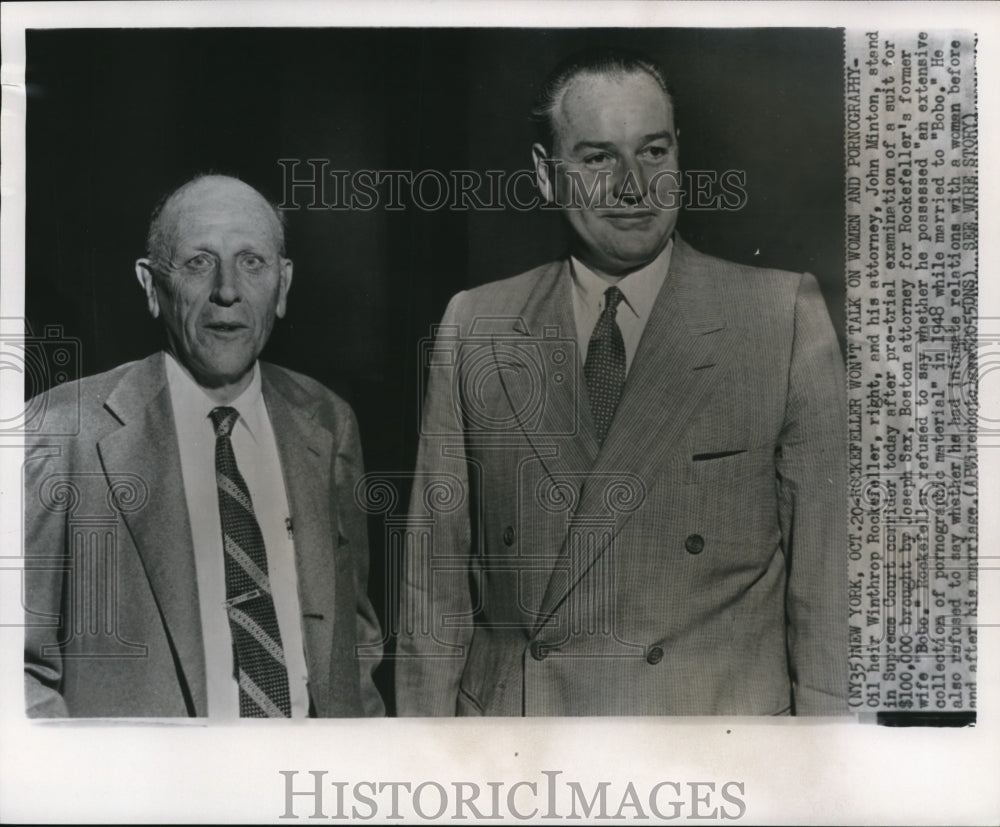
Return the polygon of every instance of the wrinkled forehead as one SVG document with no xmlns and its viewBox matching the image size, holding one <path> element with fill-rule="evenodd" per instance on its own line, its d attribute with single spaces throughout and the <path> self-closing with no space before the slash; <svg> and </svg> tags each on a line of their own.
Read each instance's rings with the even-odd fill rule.
<svg viewBox="0 0 1000 827">
<path fill-rule="evenodd" d="M 240 182 L 198 182 L 180 191 L 165 204 L 161 217 L 166 235 L 174 246 L 213 240 L 219 243 L 241 241 L 276 248 L 280 247 L 282 232 L 280 224 L 268 202 L 256 191 Z"/>
</svg>

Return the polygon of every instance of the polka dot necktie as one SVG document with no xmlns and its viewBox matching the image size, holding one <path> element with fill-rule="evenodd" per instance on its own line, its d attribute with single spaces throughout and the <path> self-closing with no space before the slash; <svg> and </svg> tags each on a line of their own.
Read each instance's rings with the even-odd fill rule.
<svg viewBox="0 0 1000 827">
<path fill-rule="evenodd" d="M 239 417 L 238 411 L 230 407 L 218 407 L 209 412 L 216 434 L 215 464 L 224 551 L 227 613 L 233 642 L 234 676 L 239 686 L 240 717 L 290 717 L 291 707 L 286 665 L 269 581 L 265 546 L 245 481 L 238 469 L 230 435 Z"/>
<path fill-rule="evenodd" d="M 623 338 L 616 320 L 617 307 L 624 298 L 623 294 L 615 285 L 605 291 L 605 306 L 592 333 L 588 346 L 584 369 L 585 379 L 590 399 L 592 415 L 596 429 L 599 443 L 603 444 L 620 399 L 626 376 L 626 356 Z"/>
</svg>

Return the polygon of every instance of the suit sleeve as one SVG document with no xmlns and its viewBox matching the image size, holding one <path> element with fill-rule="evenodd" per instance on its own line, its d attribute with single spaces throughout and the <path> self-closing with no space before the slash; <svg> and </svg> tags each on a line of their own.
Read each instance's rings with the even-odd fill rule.
<svg viewBox="0 0 1000 827">
<path fill-rule="evenodd" d="M 778 457 L 780 516 L 788 575 L 786 599 L 787 643 L 796 715 L 830 715 L 847 713 L 847 489 L 846 390 L 843 363 L 835 334 L 816 280 L 806 273 L 800 281 L 795 303 L 794 334 L 789 371 L 786 410 Z"/>
<path fill-rule="evenodd" d="M 373 675 L 381 660 L 383 649 L 383 637 L 375 610 L 368 596 L 369 548 L 366 516 L 357 506 L 352 495 L 340 504 L 340 522 L 348 535 L 348 543 L 353 552 L 354 587 L 356 603 L 356 643 L 362 653 L 357 659 L 359 671 L 361 705 L 365 715 L 376 717 L 385 715 L 384 703 L 374 681 Z M 364 472 L 362 451 L 357 423 L 353 412 L 348 409 L 345 425 L 341 432 L 336 467 L 336 485 L 338 491 L 354 493 L 359 480 Z"/>
<path fill-rule="evenodd" d="M 419 449 L 410 502 L 406 549 L 402 567 L 399 634 L 397 643 L 396 696 L 399 716 L 455 716 L 459 687 L 472 635 L 471 624 L 462 620 L 471 616 L 473 603 L 470 582 L 472 555 L 469 483 L 456 378 L 459 354 L 439 336 L 436 340 L 424 402 Z M 451 299 L 442 321 L 442 333 L 460 333 L 462 293 Z"/>
<path fill-rule="evenodd" d="M 63 591 L 67 561 L 65 526 L 65 513 L 53 507 L 45 507 L 41 486 L 46 476 L 54 470 L 54 465 L 60 454 L 60 446 L 29 446 L 25 450 L 23 497 L 24 529 L 24 597 L 25 617 L 24 658 L 25 706 L 28 717 L 67 717 L 69 713 L 62 691 L 63 667 L 59 646 L 62 613 L 64 609 Z M 62 493 L 72 498 L 72 491 L 67 488 Z"/>
</svg>

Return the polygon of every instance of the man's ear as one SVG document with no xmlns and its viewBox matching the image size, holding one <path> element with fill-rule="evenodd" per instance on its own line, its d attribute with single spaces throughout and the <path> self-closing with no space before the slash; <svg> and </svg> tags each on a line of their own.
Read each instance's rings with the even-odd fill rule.
<svg viewBox="0 0 1000 827">
<path fill-rule="evenodd" d="M 291 286 L 293 271 L 293 262 L 289 259 L 281 259 L 279 265 L 279 273 L 278 300 L 275 313 L 277 318 L 284 318 L 287 306 L 287 297 Z"/>
<path fill-rule="evenodd" d="M 551 204 L 556 201 L 556 191 L 554 177 L 554 170 L 547 152 L 543 145 L 535 142 L 532 147 L 532 155 L 536 176 L 536 183 L 546 203 Z"/>
<path fill-rule="evenodd" d="M 146 258 L 141 258 L 136 261 L 135 270 L 136 276 L 146 295 L 148 309 L 153 318 L 158 318 L 160 311 L 152 267 L 150 260 Z"/>
</svg>

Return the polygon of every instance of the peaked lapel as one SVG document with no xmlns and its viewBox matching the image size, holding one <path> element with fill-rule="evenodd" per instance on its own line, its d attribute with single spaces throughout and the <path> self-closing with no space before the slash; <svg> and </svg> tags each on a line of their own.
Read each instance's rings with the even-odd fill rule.
<svg viewBox="0 0 1000 827">
<path fill-rule="evenodd" d="M 577 338 L 572 293 L 572 280 L 569 261 L 565 260 L 549 266 L 535 282 L 514 327 L 515 345 L 534 350 L 545 366 L 540 370 L 504 371 L 497 359 L 497 371 L 507 396 L 506 402 L 515 412 L 535 392 L 541 392 L 542 410 L 536 422 L 519 423 L 521 432 L 530 444 L 548 483 L 548 494 L 540 494 L 529 486 L 522 495 L 526 499 L 517 506 L 526 518 L 525 530 L 534 532 L 531 545 L 523 553 L 530 555 L 533 574 L 519 583 L 519 601 L 539 621 L 543 616 L 538 613 L 554 568 L 559 561 L 573 502 L 578 499 L 580 487 L 594 463 L 599 448 L 593 423 Z M 537 498 L 551 497 L 567 508 L 558 519 L 562 524 L 552 519 L 532 520 L 537 508 L 546 508 Z M 545 384 L 540 390 L 530 385 L 540 378 Z M 552 357 L 558 352 L 562 355 L 558 364 Z"/>
<path fill-rule="evenodd" d="M 102 468 L 111 486 L 117 473 L 137 474 L 147 486 L 148 498 L 143 507 L 133 511 L 123 511 L 123 518 L 142 562 L 165 628 L 175 650 L 180 672 L 197 716 L 207 716 L 205 668 L 194 553 L 183 485 L 176 431 L 162 353 L 158 353 L 136 364 L 110 393 L 104 406 L 122 425 L 97 443 Z"/>
<path fill-rule="evenodd" d="M 549 475 L 554 477 L 560 472 L 584 472 L 593 465 L 598 449 L 578 348 L 572 300 L 569 261 L 565 260 L 553 264 L 538 278 L 512 331 L 527 339 L 539 341 L 538 352 L 544 363 L 541 414 L 536 424 L 521 423 L 521 428 Z M 509 372 L 498 370 L 509 404 L 517 411 L 520 399 L 533 392 L 531 388 L 523 389 L 519 398 L 510 386 L 513 381 Z M 561 365 L 553 365 L 549 358 L 553 347 L 560 342 L 570 344 Z M 555 376 L 564 370 L 573 372 L 555 382 Z M 532 376 L 524 371 L 522 381 L 532 381 Z"/>
<path fill-rule="evenodd" d="M 311 696 L 318 713 L 322 714 L 330 694 L 331 657 L 337 592 L 342 590 L 330 584 L 335 571 L 335 546 L 340 526 L 331 524 L 332 493 L 330 487 L 333 464 L 334 435 L 317 421 L 318 400 L 279 368 L 261 361 L 262 391 L 277 443 L 294 532 L 294 544 L 302 627 Z"/>
<path fill-rule="evenodd" d="M 658 295 L 638 347 L 616 414 L 582 491 L 574 517 L 605 517 L 614 521 L 613 529 L 598 543 L 564 544 L 555 570 L 569 571 L 569 580 L 551 577 L 540 608 L 543 624 L 601 555 L 642 503 L 663 470 L 672 452 L 676 451 L 703 401 L 727 372 L 743 338 L 738 330 L 726 326 L 717 283 L 722 263 L 696 252 L 676 235 L 669 273 Z M 568 560 L 574 545 L 579 547 L 579 560 Z M 613 502 L 621 506 L 613 511 L 608 505 Z"/>
</svg>

